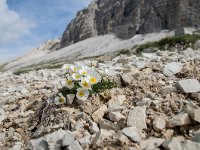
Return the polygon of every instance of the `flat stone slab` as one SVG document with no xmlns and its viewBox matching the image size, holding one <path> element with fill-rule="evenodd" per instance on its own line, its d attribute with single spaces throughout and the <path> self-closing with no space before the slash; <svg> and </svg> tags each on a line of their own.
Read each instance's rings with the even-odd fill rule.
<svg viewBox="0 0 200 150">
<path fill-rule="evenodd" d="M 133 127 L 126 127 L 128 128 L 124 128 L 122 131 L 123 133 L 133 141 L 136 142 L 140 142 L 142 139 L 142 134 L 141 133 L 137 128 Z"/>
<path fill-rule="evenodd" d="M 175 62 L 170 62 L 172 63 L 167 63 L 169 64 L 165 65 L 163 72 L 164 75 L 169 76 L 173 76 L 175 74 L 180 72 L 182 68 L 182 64 Z"/>
<path fill-rule="evenodd" d="M 183 79 L 185 80 L 178 81 L 175 86 L 180 90 L 185 93 L 196 93 L 200 91 L 200 84 L 198 80 L 196 79 Z"/>
<path fill-rule="evenodd" d="M 182 126 L 183 125 L 191 124 L 191 120 L 189 116 L 186 112 L 182 112 L 178 114 L 168 121 L 168 127 Z"/>
<path fill-rule="evenodd" d="M 161 145 L 167 150 L 182 150 L 182 148 L 181 144 L 178 140 L 174 139 L 170 139 L 172 140 L 167 140 Z"/>
</svg>

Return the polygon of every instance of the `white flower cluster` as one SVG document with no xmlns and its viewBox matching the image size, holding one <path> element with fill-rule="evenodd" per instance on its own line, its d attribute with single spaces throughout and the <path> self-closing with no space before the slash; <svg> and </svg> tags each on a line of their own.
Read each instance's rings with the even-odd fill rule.
<svg viewBox="0 0 200 150">
<path fill-rule="evenodd" d="M 75 88 L 77 92 L 76 93 L 76 98 L 79 100 L 83 100 L 81 101 L 87 100 L 87 99 L 89 95 L 89 90 L 92 90 L 92 86 L 96 84 L 101 81 L 101 77 L 99 73 L 96 71 L 95 70 L 93 66 L 97 65 L 96 64 L 96 62 L 86 61 L 88 62 L 80 63 L 76 63 L 75 65 L 69 64 L 64 64 L 62 68 L 65 72 L 66 74 L 66 78 L 64 82 L 63 80 L 63 84 L 70 90 Z M 55 99 L 55 103 L 58 104 L 62 104 L 66 102 L 66 99 L 60 92 L 57 97 Z M 68 95 L 66 96 L 68 99 Z M 70 92 L 69 94 L 72 95 Z"/>
</svg>

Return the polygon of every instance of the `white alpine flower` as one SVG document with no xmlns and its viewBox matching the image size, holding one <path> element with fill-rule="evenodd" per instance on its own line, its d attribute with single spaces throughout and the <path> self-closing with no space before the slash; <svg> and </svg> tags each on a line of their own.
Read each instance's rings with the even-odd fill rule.
<svg viewBox="0 0 200 150">
<path fill-rule="evenodd" d="M 80 67 L 75 65 L 72 65 L 70 68 L 71 73 L 75 73 L 78 72 L 78 71 Z"/>
<path fill-rule="evenodd" d="M 87 81 L 91 83 L 92 84 L 96 84 L 101 81 L 101 77 L 99 73 L 98 73 L 93 70 L 94 71 L 91 71 L 87 77 Z"/>
<path fill-rule="evenodd" d="M 60 92 L 58 97 L 57 95 L 54 100 L 55 104 L 57 105 L 64 104 L 66 101 L 66 99 Z"/>
<path fill-rule="evenodd" d="M 81 80 L 82 76 L 78 73 L 73 73 L 72 75 L 72 79 L 76 81 L 77 81 Z"/>
<path fill-rule="evenodd" d="M 88 75 L 88 74 L 90 70 L 91 69 L 87 66 L 82 66 L 79 71 L 80 74 L 85 76 Z"/>
<path fill-rule="evenodd" d="M 82 88 L 78 88 L 77 91 L 76 97 L 80 100 L 87 100 L 87 99 L 89 95 L 89 91 L 86 89 Z"/>
<path fill-rule="evenodd" d="M 79 84 L 82 88 L 87 89 L 91 89 L 91 85 L 86 79 L 82 78 L 81 82 L 79 82 Z"/>
<path fill-rule="evenodd" d="M 70 77 L 69 76 L 66 80 L 66 85 L 68 89 L 70 89 L 74 88 L 74 83 L 72 78 Z"/>
<path fill-rule="evenodd" d="M 70 67 L 73 65 L 69 64 L 64 64 L 62 67 L 63 70 L 67 70 L 71 68 Z"/>
</svg>

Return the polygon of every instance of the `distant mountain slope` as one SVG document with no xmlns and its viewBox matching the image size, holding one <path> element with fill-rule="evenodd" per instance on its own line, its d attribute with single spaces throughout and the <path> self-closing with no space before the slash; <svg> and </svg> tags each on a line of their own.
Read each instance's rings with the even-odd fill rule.
<svg viewBox="0 0 200 150">
<path fill-rule="evenodd" d="M 176 28 L 181 26 L 188 27 L 200 27 L 200 0 L 93 0 L 89 6 L 85 9 L 78 12 L 76 18 L 71 21 L 63 34 L 61 42 L 61 47 L 64 47 L 82 40 L 99 35 L 110 33 L 115 33 L 118 37 L 123 38 L 129 38 L 137 34 L 149 33 L 156 32 L 166 29 L 172 30 Z"/>
<path fill-rule="evenodd" d="M 110 34 L 94 37 L 84 40 L 72 45 L 66 47 L 55 51 L 55 50 L 36 49 L 31 51 L 27 54 L 15 60 L 9 62 L 4 66 L 4 70 L 13 71 L 19 70 L 19 69 L 32 66 L 36 66 L 40 65 L 47 64 L 51 65 L 60 62 L 64 62 L 72 60 L 75 60 L 83 58 L 92 57 L 114 52 L 124 49 L 129 49 L 136 45 L 145 43 L 149 41 L 156 41 L 166 37 L 167 36 L 173 36 L 174 32 L 163 31 L 163 32 L 158 33 L 154 33 L 143 35 L 137 35 L 131 38 L 126 40 L 122 40 L 118 38 L 114 35 Z"/>
</svg>

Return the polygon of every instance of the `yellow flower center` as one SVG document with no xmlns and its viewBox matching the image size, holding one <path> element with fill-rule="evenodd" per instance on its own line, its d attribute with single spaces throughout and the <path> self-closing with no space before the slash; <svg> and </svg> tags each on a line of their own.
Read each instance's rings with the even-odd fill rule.
<svg viewBox="0 0 200 150">
<path fill-rule="evenodd" d="M 78 94 L 79 97 L 82 97 L 86 94 L 82 91 L 79 91 Z"/>
<path fill-rule="evenodd" d="M 89 87 L 89 84 L 85 81 L 81 84 L 85 87 Z"/>
<path fill-rule="evenodd" d="M 77 68 L 72 69 L 74 70 L 75 73 L 77 70 Z"/>
<path fill-rule="evenodd" d="M 78 75 L 76 75 L 75 78 L 78 79 L 81 77 Z"/>
<path fill-rule="evenodd" d="M 65 101 L 63 97 L 60 97 L 59 102 L 60 103 L 64 103 L 64 101 Z"/>
<path fill-rule="evenodd" d="M 91 78 L 90 79 L 91 84 L 92 83 L 96 83 L 96 79 L 97 78 L 93 77 Z"/>
<path fill-rule="evenodd" d="M 87 75 L 87 72 L 85 71 L 82 72 L 83 75 Z"/>
<path fill-rule="evenodd" d="M 70 85 L 72 84 L 72 80 L 67 80 L 67 84 Z"/>
</svg>

